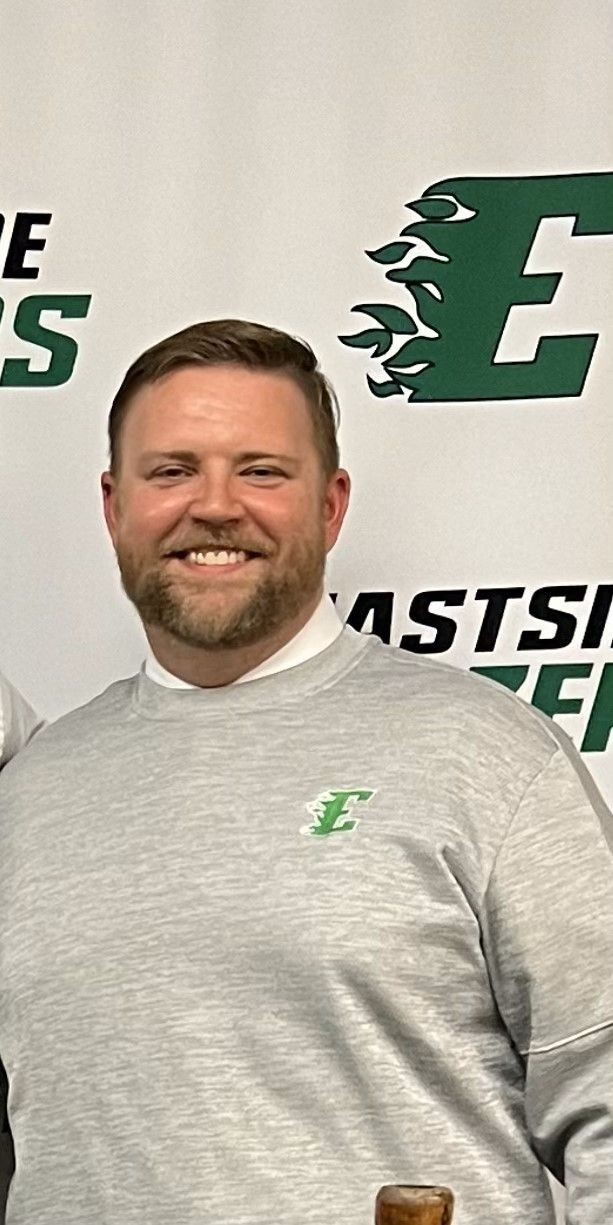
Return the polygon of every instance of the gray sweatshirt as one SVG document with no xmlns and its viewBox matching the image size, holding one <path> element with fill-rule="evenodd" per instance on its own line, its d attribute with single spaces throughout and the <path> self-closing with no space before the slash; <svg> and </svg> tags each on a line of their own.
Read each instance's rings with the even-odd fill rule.
<svg viewBox="0 0 613 1225">
<path fill-rule="evenodd" d="M 211 690 L 167 690 L 143 674 L 120 682 L 36 736 L 0 776 L 0 1043 L 16 1162 L 6 1206 L 6 1225 L 326 1225 L 371 1225 L 375 1193 L 382 1183 L 443 1183 L 457 1193 L 455 1225 L 548 1225 L 554 1218 L 543 1164 L 567 1181 L 570 1225 L 613 1223 L 613 832 L 611 818 L 566 736 L 516 696 L 474 675 L 391 648 L 346 627 L 335 643 L 305 664 L 250 683 Z"/>
</svg>

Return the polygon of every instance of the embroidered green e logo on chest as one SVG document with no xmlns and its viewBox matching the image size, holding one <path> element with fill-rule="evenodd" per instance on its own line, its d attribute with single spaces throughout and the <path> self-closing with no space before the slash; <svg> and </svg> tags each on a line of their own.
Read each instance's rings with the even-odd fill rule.
<svg viewBox="0 0 613 1225">
<path fill-rule="evenodd" d="M 360 819 L 349 815 L 350 809 L 357 803 L 367 803 L 376 794 L 376 790 L 361 788 L 333 790 L 323 791 L 312 801 L 304 805 L 313 820 L 312 824 L 301 827 L 300 832 L 307 836 L 325 837 L 333 833 L 354 831 Z"/>
</svg>

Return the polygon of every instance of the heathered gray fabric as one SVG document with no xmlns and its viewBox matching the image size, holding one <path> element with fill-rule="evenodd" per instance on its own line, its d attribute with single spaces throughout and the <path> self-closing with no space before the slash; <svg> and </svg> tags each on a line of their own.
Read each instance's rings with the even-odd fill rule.
<svg viewBox="0 0 613 1225">
<path fill-rule="evenodd" d="M 613 865 L 610 817 L 594 789 L 591 803 L 578 777 L 576 754 L 560 731 L 509 692 L 467 673 L 398 651 L 346 629 L 332 646 L 303 665 L 252 683 L 210 691 L 168 690 L 143 675 L 125 680 L 36 736 L 0 776 L 0 1054 L 7 1071 L 16 1163 L 6 1210 L 7 1225 L 291 1225 L 371 1225 L 375 1193 L 383 1182 L 430 1182 L 451 1185 L 457 1194 L 456 1225 L 549 1225 L 554 1216 L 539 1153 L 559 1175 L 568 1169 L 570 1225 L 603 1225 L 613 1221 Z M 330 792 L 373 791 L 330 820 Z"/>
</svg>

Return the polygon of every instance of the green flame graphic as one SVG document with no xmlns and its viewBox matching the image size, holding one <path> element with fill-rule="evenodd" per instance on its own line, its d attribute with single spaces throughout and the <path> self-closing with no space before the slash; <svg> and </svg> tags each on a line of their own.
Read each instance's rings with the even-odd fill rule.
<svg viewBox="0 0 613 1225">
<path fill-rule="evenodd" d="M 431 196 L 427 194 L 406 204 L 421 220 L 411 222 L 400 231 L 400 239 L 366 253 L 373 261 L 389 267 L 385 274 L 390 282 L 403 286 L 409 297 L 408 309 L 386 304 L 359 304 L 351 309 L 367 316 L 380 326 L 340 337 L 341 342 L 348 346 L 372 350 L 371 356 L 380 360 L 385 376 L 382 382 L 367 375 L 368 386 L 374 395 L 381 398 L 405 393 L 408 399 L 422 388 L 428 372 L 435 364 L 436 342 L 440 335 L 438 316 L 445 299 L 441 265 L 450 262 L 452 245 L 445 232 L 449 222 L 465 221 L 475 216 L 476 211 L 464 207 L 455 196 Z"/>
</svg>

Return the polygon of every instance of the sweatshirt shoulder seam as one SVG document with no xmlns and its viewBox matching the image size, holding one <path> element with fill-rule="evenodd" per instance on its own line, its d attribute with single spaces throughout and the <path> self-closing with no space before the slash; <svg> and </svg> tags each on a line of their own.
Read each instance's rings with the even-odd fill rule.
<svg viewBox="0 0 613 1225">
<path fill-rule="evenodd" d="M 537 1046 L 532 1046 L 520 1052 L 523 1057 L 527 1057 L 537 1055 L 550 1053 L 570 1045 L 579 1040 L 604 1031 L 613 1027 L 613 1017 L 581 1031 L 575 1033 L 549 1044 L 545 1044 Z"/>
<path fill-rule="evenodd" d="M 560 753 L 565 756 L 563 747 L 553 739 L 551 746 L 552 750 L 546 762 L 540 765 L 533 776 L 528 781 L 509 817 L 507 824 L 492 862 L 482 897 L 482 904 L 484 903 L 494 876 L 498 862 L 519 812 L 530 790 L 546 772 Z"/>
</svg>

